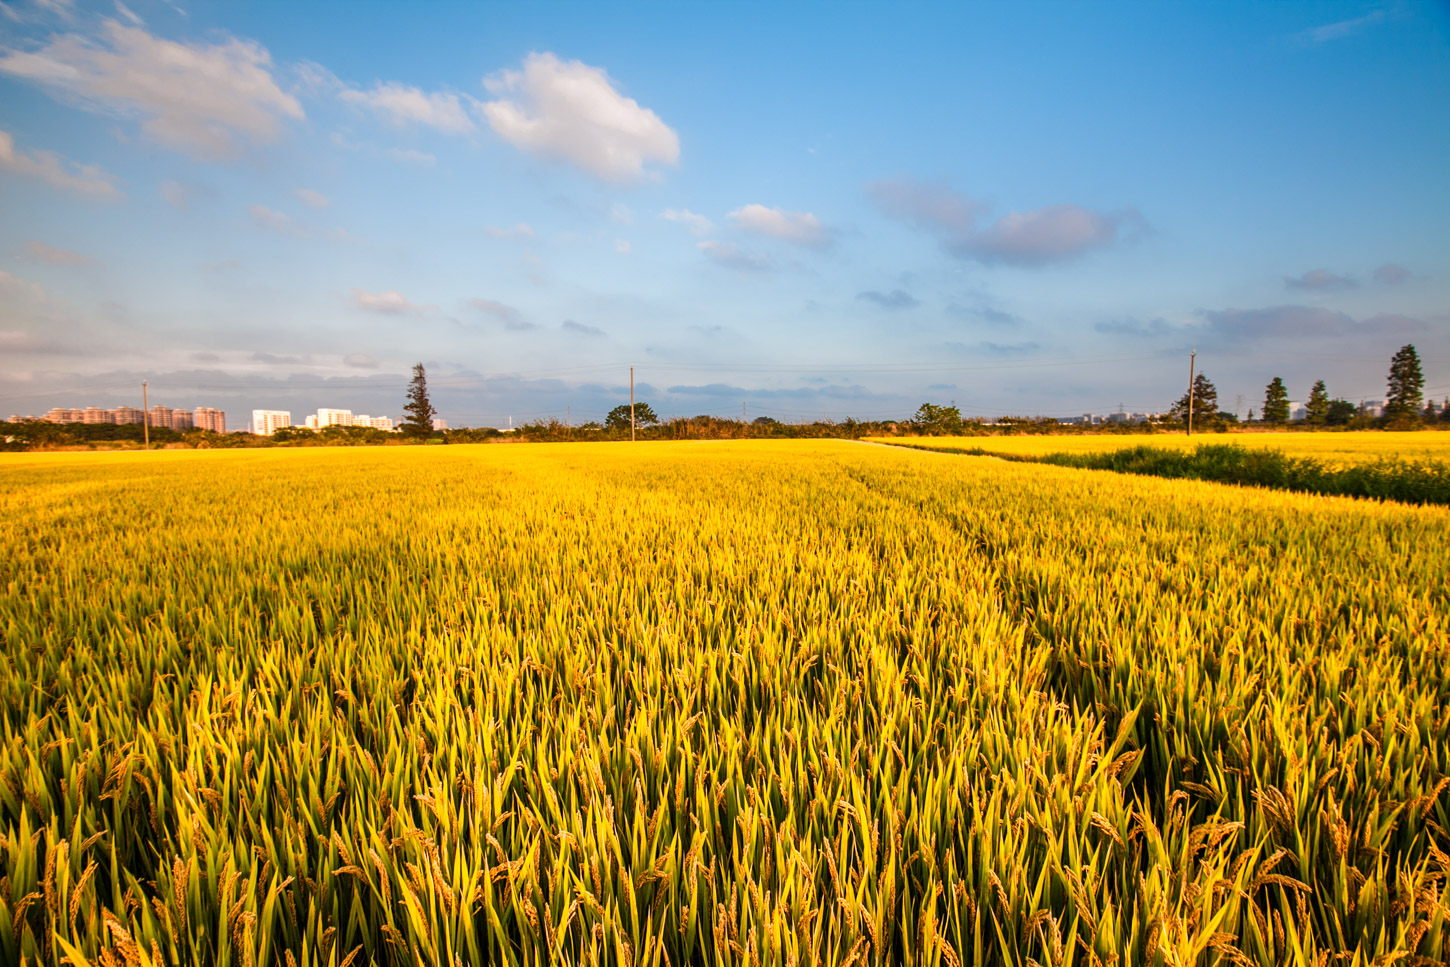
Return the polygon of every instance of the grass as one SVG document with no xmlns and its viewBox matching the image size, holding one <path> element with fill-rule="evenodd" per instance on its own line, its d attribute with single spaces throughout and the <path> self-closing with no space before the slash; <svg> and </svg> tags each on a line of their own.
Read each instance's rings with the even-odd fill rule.
<svg viewBox="0 0 1450 967">
<path fill-rule="evenodd" d="M 1450 512 L 997 461 L 959 461 L 841 442 L 744 443 L 20 455 L 0 460 L 0 959 L 7 963 L 246 964 L 476 963 L 737 964 L 1156 964 L 1445 962 L 1450 837 Z"/>
</svg>

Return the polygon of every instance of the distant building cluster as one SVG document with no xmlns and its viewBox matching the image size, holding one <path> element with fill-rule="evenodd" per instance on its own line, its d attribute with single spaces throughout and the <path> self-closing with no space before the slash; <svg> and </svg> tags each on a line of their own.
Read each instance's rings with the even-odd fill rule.
<svg viewBox="0 0 1450 967">
<path fill-rule="evenodd" d="M 54 423 L 107 424 L 145 424 L 155 428 L 166 428 L 181 431 L 194 428 L 226 433 L 225 411 L 208 407 L 198 407 L 193 410 L 171 408 L 158 405 L 151 408 L 149 415 L 140 408 L 125 406 L 107 409 L 94 406 L 83 408 L 54 408 L 38 419 Z M 9 423 L 37 419 L 36 417 L 11 415 Z"/>
<path fill-rule="evenodd" d="M 384 416 L 376 417 L 365 414 L 355 414 L 346 409 L 320 408 L 315 414 L 306 416 L 303 424 L 307 429 L 320 430 L 330 426 L 371 428 L 391 432 L 396 430 L 397 426 L 392 418 Z M 291 411 L 253 410 L 252 432 L 258 435 L 270 436 L 280 429 L 293 426 Z"/>
<path fill-rule="evenodd" d="M 1161 414 L 1142 412 L 1119 411 L 1114 413 L 1104 414 L 1085 413 L 1081 416 L 1060 418 L 1058 422 L 1065 424 L 1078 425 L 1092 425 L 1145 423 L 1158 421 L 1164 418 Z"/>
</svg>

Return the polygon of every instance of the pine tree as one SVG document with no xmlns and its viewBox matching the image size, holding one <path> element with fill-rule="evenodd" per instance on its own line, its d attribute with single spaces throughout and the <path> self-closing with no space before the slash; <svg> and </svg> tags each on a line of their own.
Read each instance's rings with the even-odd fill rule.
<svg viewBox="0 0 1450 967">
<path fill-rule="evenodd" d="M 1288 421 L 1289 415 L 1289 400 L 1287 391 L 1280 377 L 1275 377 L 1266 388 L 1266 393 L 1263 409 L 1263 421 L 1267 423 L 1282 424 Z"/>
<path fill-rule="evenodd" d="M 1305 407 L 1307 423 L 1321 425 L 1325 423 L 1329 412 L 1330 402 L 1324 380 L 1320 379 L 1314 383 Z"/>
<path fill-rule="evenodd" d="M 1193 384 L 1193 411 L 1195 423 L 1201 421 L 1205 423 L 1217 419 L 1218 409 L 1218 395 L 1214 385 L 1202 372 L 1195 377 Z M 1187 422 L 1190 395 L 1186 392 L 1170 409 L 1170 413 L 1174 418 Z"/>
<path fill-rule="evenodd" d="M 1405 345 L 1392 358 L 1388 379 L 1388 398 L 1385 408 L 1385 418 L 1391 421 L 1417 416 L 1422 408 L 1424 380 L 1418 355 L 1413 345 Z"/>
<path fill-rule="evenodd" d="M 402 432 L 407 436 L 420 439 L 428 437 L 433 431 L 433 420 L 436 415 L 428 394 L 425 370 L 422 362 L 413 366 L 413 376 L 409 386 L 407 397 L 408 401 L 404 407 L 405 417 L 401 427 Z"/>
</svg>

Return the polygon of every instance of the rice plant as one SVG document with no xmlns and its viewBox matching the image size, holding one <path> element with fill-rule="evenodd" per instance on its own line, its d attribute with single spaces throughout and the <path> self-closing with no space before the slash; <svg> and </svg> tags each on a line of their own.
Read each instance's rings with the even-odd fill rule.
<svg viewBox="0 0 1450 967">
<path fill-rule="evenodd" d="M 1450 512 L 932 454 L 829 441 L 13 456 L 0 463 L 0 629 L 0 955 L 6 963 L 299 965 L 481 963 L 956 965 L 1444 963 L 1447 951 L 1445 880 L 1450 871 Z"/>
</svg>

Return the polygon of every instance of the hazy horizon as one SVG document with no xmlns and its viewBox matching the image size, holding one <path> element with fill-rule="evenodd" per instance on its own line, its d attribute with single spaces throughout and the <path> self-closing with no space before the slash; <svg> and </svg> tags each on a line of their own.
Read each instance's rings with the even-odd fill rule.
<svg viewBox="0 0 1450 967">
<path fill-rule="evenodd" d="M 1450 396 L 1450 110 L 1450 12 L 1429 3 L 916 6 L 431 5 L 12 2 L 0 4 L 0 354 L 0 417 L 64 407 L 139 405 L 142 379 L 153 405 L 222 407 L 235 427 L 263 407 L 303 415 L 324 406 L 397 417 L 412 363 L 424 362 L 440 415 L 459 426 L 546 418 L 596 420 L 635 389 L 661 415 L 772 416 L 780 420 L 905 418 L 922 402 L 955 403 L 966 417 L 1164 410 L 1185 390 L 1190 348 L 1227 409 L 1259 409 L 1267 381 L 1280 375 L 1297 401 L 1322 377 L 1335 397 L 1382 400 L 1390 356 L 1406 342 L 1418 346 L 1430 398 Z"/>
</svg>

